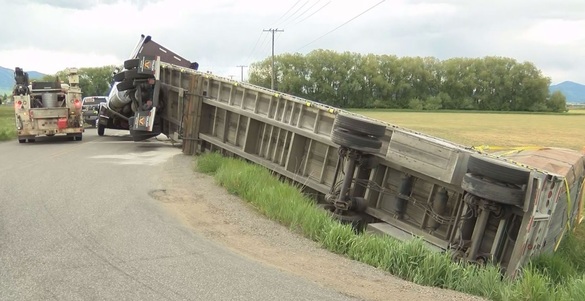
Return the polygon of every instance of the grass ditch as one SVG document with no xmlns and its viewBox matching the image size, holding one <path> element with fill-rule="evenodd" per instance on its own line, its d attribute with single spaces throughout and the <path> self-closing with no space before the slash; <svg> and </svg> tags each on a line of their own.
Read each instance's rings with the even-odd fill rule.
<svg viewBox="0 0 585 301">
<path fill-rule="evenodd" d="M 330 251 L 384 270 L 403 279 L 422 285 L 449 289 L 482 297 L 492 300 L 532 300 L 536 301 L 565 300 L 585 300 L 585 245 L 572 235 L 564 240 L 559 251 L 553 255 L 543 256 L 526 265 L 521 276 L 514 280 L 502 277 L 497 266 L 489 265 L 483 267 L 453 262 L 448 254 L 430 251 L 419 238 L 404 243 L 391 237 L 368 234 L 356 234 L 350 226 L 341 224 L 333 219 L 325 212 L 317 208 L 313 200 L 302 194 L 300 188 L 280 181 L 268 170 L 261 166 L 248 163 L 240 159 L 222 157 L 216 153 L 206 153 L 197 158 L 197 171 L 213 175 L 217 183 L 233 194 L 252 204 L 256 209 L 271 219 L 317 242 L 323 247 Z"/>
<path fill-rule="evenodd" d="M 12 106 L 0 105 L 0 141 L 4 141 L 14 139 L 16 136 L 14 116 L 14 110 Z"/>
</svg>

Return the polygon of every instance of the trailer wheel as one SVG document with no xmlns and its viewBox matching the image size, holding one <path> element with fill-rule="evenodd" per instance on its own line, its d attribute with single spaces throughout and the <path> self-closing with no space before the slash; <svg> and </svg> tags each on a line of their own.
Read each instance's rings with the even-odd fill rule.
<svg viewBox="0 0 585 301">
<path fill-rule="evenodd" d="M 524 203 L 525 191 L 516 185 L 508 184 L 491 180 L 487 178 L 483 178 L 477 175 L 468 173 L 464 175 L 461 186 L 463 190 L 481 198 L 493 201 L 497 203 L 511 205 L 516 205 L 520 206 Z"/>
<path fill-rule="evenodd" d="M 363 216 L 358 213 L 351 211 L 346 211 L 345 214 L 339 214 L 335 213 L 335 206 L 332 204 L 318 204 L 318 208 L 326 211 L 333 218 L 344 224 L 351 224 L 355 228 L 359 228 L 363 221 Z"/>
<path fill-rule="evenodd" d="M 116 73 L 113 77 L 114 81 L 119 82 L 123 81 L 125 78 L 125 72 L 120 72 Z"/>
<path fill-rule="evenodd" d="M 353 133 L 344 129 L 338 128 L 334 128 L 331 138 L 332 142 L 333 142 L 341 146 L 365 152 L 377 152 L 381 148 L 382 142 L 375 137 L 367 136 L 360 136 Z"/>
<path fill-rule="evenodd" d="M 116 86 L 118 91 L 124 91 L 135 88 L 135 86 L 132 80 L 125 79 L 124 81 L 119 82 Z"/>
<path fill-rule="evenodd" d="M 26 143 L 26 139 L 18 139 L 18 142 L 21 143 Z"/>
<path fill-rule="evenodd" d="M 505 161 L 501 161 L 487 156 L 472 154 L 469 158 L 467 170 L 470 173 L 479 175 L 494 179 L 502 182 L 522 185 L 527 183 L 530 173 L 528 169 L 521 167 Z"/>
<path fill-rule="evenodd" d="M 30 143 L 33 143 L 37 140 L 33 139 L 28 139 L 27 141 Z"/>
<path fill-rule="evenodd" d="M 103 136 L 105 132 L 105 126 L 101 124 L 98 123 L 97 128 L 98 137 L 99 136 Z"/>
<path fill-rule="evenodd" d="M 384 124 L 376 123 L 372 121 L 357 117 L 338 114 L 335 119 L 334 128 L 342 128 L 352 132 L 358 133 L 362 135 L 368 135 L 376 137 L 382 137 L 385 135 L 386 127 Z"/>
<path fill-rule="evenodd" d="M 125 75 L 124 76 L 125 80 L 143 79 L 154 78 L 154 75 L 150 73 L 139 73 L 137 69 L 131 69 L 133 70 L 128 70 L 124 71 Z"/>
<path fill-rule="evenodd" d="M 131 59 L 124 61 L 124 68 L 129 70 L 135 68 L 137 68 L 140 64 L 140 59 Z"/>
</svg>

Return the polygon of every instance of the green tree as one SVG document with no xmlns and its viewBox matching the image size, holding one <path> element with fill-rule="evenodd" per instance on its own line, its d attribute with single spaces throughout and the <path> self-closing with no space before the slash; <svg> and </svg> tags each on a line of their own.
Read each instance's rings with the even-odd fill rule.
<svg viewBox="0 0 585 301">
<path fill-rule="evenodd" d="M 347 52 L 340 53 L 328 50 L 318 49 L 305 55 L 297 54 L 281 54 L 276 57 L 275 64 L 277 70 L 276 87 L 280 91 L 343 108 L 360 108 L 364 107 L 387 108 L 421 108 L 427 110 L 450 109 L 463 109 L 517 111 L 542 111 L 561 110 L 563 106 L 559 100 L 549 100 L 548 89 L 550 79 L 543 76 L 541 71 L 529 62 L 518 63 L 515 59 L 495 56 L 480 58 L 454 58 L 443 61 L 433 57 L 398 57 L 391 55 L 362 54 Z M 250 72 L 250 82 L 269 88 L 271 79 L 271 60 L 268 58 L 260 62 L 253 63 Z"/>
<path fill-rule="evenodd" d="M 79 68 L 79 84 L 81 88 L 84 97 L 89 96 L 102 96 L 107 95 L 111 82 L 113 78 L 113 70 L 117 67 L 112 65 L 107 66 L 97 67 Z"/>
<path fill-rule="evenodd" d="M 556 91 L 551 94 L 551 95 L 549 100 L 547 101 L 546 105 L 549 110 L 553 112 L 565 112 L 569 111 L 567 109 L 566 98 L 561 91 Z"/>
<path fill-rule="evenodd" d="M 79 81 L 79 85 L 82 91 L 82 96 L 103 96 L 107 94 L 110 87 L 110 84 L 113 78 L 113 70 L 116 68 L 122 68 L 112 65 L 97 67 L 87 67 L 78 69 Z M 69 83 L 67 69 L 60 71 L 53 75 L 45 75 L 37 81 L 54 81 L 58 78 L 62 83 Z"/>
</svg>

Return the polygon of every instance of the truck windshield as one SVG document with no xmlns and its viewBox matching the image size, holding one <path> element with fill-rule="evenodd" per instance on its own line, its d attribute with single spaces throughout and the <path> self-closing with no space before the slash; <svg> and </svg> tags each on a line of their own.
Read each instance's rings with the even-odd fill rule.
<svg viewBox="0 0 585 301">
<path fill-rule="evenodd" d="M 87 98 L 83 99 L 83 105 L 96 105 L 101 103 L 105 103 L 106 102 L 106 98 L 104 97 L 90 97 L 92 98 Z"/>
</svg>

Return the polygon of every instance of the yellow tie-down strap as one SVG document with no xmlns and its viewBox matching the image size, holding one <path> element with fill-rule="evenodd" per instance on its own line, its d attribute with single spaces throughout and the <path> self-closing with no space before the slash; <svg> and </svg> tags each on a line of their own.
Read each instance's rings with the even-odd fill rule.
<svg viewBox="0 0 585 301">
<path fill-rule="evenodd" d="M 584 217 L 584 211 L 583 213 L 585 202 L 585 179 L 584 179 L 580 187 L 580 191 L 578 199 L 579 200 L 579 204 L 578 215 L 577 214 L 578 219 L 576 225 L 578 225 L 583 221 Z M 575 230 L 576 228 L 576 226 L 575 225 Z"/>
<path fill-rule="evenodd" d="M 492 151 L 497 151 L 508 150 L 508 152 L 506 152 L 499 154 L 500 156 L 505 155 L 511 154 L 519 152 L 526 150 L 537 150 L 545 148 L 546 147 L 538 146 L 528 146 L 514 147 L 496 146 L 484 145 L 480 145 L 478 146 L 473 146 L 472 149 L 476 150 L 483 153 L 483 152 Z"/>
<path fill-rule="evenodd" d="M 486 154 L 502 159 L 507 162 L 523 167 L 533 170 L 536 170 L 544 173 L 548 173 L 546 171 L 540 170 L 534 167 L 526 165 L 506 157 L 505 156 L 527 150 L 538 150 L 546 148 L 541 146 L 529 146 L 513 147 L 499 146 L 481 145 L 479 146 L 472 146 L 472 149 L 484 154 Z M 489 151 L 502 151 L 507 150 L 506 152 L 501 152 L 496 155 L 488 152 Z"/>
</svg>

